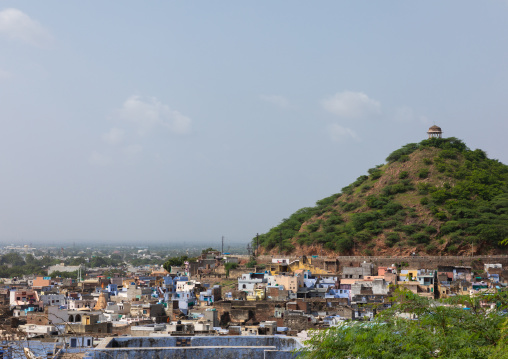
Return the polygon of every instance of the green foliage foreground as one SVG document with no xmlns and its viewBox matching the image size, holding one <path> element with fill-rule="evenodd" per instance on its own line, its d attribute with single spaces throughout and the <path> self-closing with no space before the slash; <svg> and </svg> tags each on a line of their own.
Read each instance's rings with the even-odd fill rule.
<svg viewBox="0 0 508 359">
<path fill-rule="evenodd" d="M 398 302 L 393 307 L 382 312 L 372 322 L 348 322 L 341 326 L 322 331 L 313 332 L 313 336 L 306 342 L 307 346 L 298 358 L 310 359 L 339 358 L 385 359 L 396 358 L 455 358 L 459 359 L 474 358 L 508 358 L 507 337 L 508 320 L 505 312 L 508 302 L 508 291 L 473 298 L 459 297 L 441 302 L 431 301 L 417 296 L 407 291 L 397 291 L 394 300 Z M 493 303 L 494 308 L 480 306 L 481 301 Z"/>
</svg>

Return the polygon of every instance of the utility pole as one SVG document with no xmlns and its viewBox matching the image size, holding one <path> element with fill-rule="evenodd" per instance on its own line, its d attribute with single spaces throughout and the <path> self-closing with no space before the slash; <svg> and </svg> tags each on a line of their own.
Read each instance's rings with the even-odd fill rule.
<svg viewBox="0 0 508 359">
<path fill-rule="evenodd" d="M 222 242 L 221 255 L 223 255 L 224 251 L 223 253 L 224 245 L 224 236 L 222 236 Z"/>
</svg>

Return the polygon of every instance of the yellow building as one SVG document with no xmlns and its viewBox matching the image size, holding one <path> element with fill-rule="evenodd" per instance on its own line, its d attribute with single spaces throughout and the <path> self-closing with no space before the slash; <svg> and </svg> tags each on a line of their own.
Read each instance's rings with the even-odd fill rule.
<svg viewBox="0 0 508 359">
<path fill-rule="evenodd" d="M 264 300 L 265 298 L 265 288 L 257 288 L 253 291 L 255 292 L 251 295 L 250 294 L 246 296 L 247 301 L 251 301 Z"/>
<path fill-rule="evenodd" d="M 292 273 L 298 270 L 308 270 L 312 272 L 310 273 L 324 275 L 333 273 L 331 271 L 325 270 L 312 264 L 313 258 L 304 256 L 300 259 L 297 259 L 291 262 L 286 258 L 282 258 L 272 259 L 272 262 L 270 266 L 270 274 L 274 275 L 287 272 Z"/>
<path fill-rule="evenodd" d="M 418 271 L 417 269 L 409 269 L 407 270 L 401 270 L 401 272 L 399 274 L 399 281 L 417 281 Z"/>
<path fill-rule="evenodd" d="M 289 264 L 289 270 L 290 272 L 294 272 L 298 270 L 308 270 L 313 274 L 320 274 L 322 275 L 331 274 L 332 272 L 322 269 L 313 265 L 312 264 L 312 258 L 308 258 L 307 260 L 301 260 L 299 259 L 294 261 Z"/>
</svg>

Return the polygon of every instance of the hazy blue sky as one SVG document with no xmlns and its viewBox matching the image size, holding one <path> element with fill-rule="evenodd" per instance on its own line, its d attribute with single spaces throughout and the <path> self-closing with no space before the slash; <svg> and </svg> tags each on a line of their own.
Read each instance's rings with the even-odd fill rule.
<svg viewBox="0 0 508 359">
<path fill-rule="evenodd" d="M 445 135 L 461 138 L 472 148 L 483 148 L 490 156 L 508 164 L 508 1 L 268 1 L 0 1 L 0 159 L 2 167 L 0 186 L 0 242 L 36 243 L 58 241 L 129 243 L 204 241 L 219 243 L 221 235 L 234 242 L 248 241 L 257 233 L 263 233 L 298 209 L 339 191 L 402 145 L 422 140 L 433 123 L 442 127 Z"/>
</svg>

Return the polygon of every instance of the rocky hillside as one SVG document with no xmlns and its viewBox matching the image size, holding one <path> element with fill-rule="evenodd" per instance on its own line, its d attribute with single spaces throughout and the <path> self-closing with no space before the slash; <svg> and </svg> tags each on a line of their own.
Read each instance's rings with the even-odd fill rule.
<svg viewBox="0 0 508 359">
<path fill-rule="evenodd" d="M 496 160 L 488 159 L 484 151 L 471 150 L 461 141 L 455 138 L 434 138 L 415 144 L 408 144 L 390 154 L 386 164 L 369 169 L 367 174 L 362 176 L 338 193 L 318 201 L 315 207 L 301 208 L 268 232 L 259 236 L 260 251 L 276 253 L 281 249 L 285 253 L 359 255 L 406 255 L 411 253 L 441 255 L 508 253 L 508 248 L 499 243 L 508 238 L 508 167 Z M 252 242 L 256 246 L 256 237 Z"/>
</svg>

